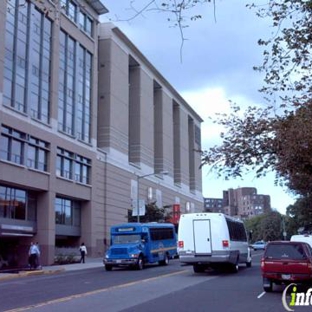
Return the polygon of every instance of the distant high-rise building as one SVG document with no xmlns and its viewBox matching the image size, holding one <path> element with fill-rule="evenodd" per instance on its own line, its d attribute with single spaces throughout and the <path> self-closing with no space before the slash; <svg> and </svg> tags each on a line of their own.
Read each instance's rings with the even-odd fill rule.
<svg viewBox="0 0 312 312">
<path fill-rule="evenodd" d="M 230 189 L 223 191 L 223 198 L 204 198 L 204 209 L 207 211 L 218 212 L 222 212 L 228 215 L 235 216 L 242 218 L 246 218 L 258 215 L 271 210 L 270 197 L 271 196 L 267 195 L 257 194 L 257 189 L 252 187 L 242 187 L 244 188 Z"/>
<path fill-rule="evenodd" d="M 223 199 L 221 198 L 204 198 L 204 211 L 211 212 L 222 212 L 223 214 L 224 210 Z"/>
</svg>

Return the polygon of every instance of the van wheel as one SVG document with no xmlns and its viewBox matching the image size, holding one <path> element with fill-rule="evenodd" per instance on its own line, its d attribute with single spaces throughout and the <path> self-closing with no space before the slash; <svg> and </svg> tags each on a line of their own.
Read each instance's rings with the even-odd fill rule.
<svg viewBox="0 0 312 312">
<path fill-rule="evenodd" d="M 265 292 L 272 292 L 273 290 L 273 282 L 270 280 L 266 278 L 263 278 L 263 288 Z"/>
<path fill-rule="evenodd" d="M 205 271 L 205 267 L 203 265 L 195 264 L 193 266 L 193 271 L 196 273 L 203 273 Z"/>
<path fill-rule="evenodd" d="M 142 270 L 144 268 L 144 264 L 142 256 L 139 256 L 136 266 L 137 270 Z"/>
<path fill-rule="evenodd" d="M 112 266 L 110 265 L 105 265 L 105 270 L 108 271 L 112 271 Z"/>
<path fill-rule="evenodd" d="M 165 254 L 164 259 L 164 260 L 159 261 L 159 265 L 164 265 L 164 266 L 169 264 L 169 258 L 168 254 Z"/>
<path fill-rule="evenodd" d="M 230 271 L 233 273 L 238 273 L 239 269 L 238 258 L 235 264 L 231 264 L 230 267 Z"/>
<path fill-rule="evenodd" d="M 246 267 L 250 268 L 252 265 L 252 260 L 246 262 Z"/>
</svg>

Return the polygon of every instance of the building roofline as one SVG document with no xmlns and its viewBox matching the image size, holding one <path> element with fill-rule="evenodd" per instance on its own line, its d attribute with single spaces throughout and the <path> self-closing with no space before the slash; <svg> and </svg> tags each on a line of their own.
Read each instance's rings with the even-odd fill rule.
<svg viewBox="0 0 312 312">
<path fill-rule="evenodd" d="M 100 15 L 108 13 L 109 11 L 104 5 L 102 2 L 102 0 L 86 0 L 87 3 Z"/>
<path fill-rule="evenodd" d="M 203 122 L 203 120 L 198 114 L 186 101 L 169 82 L 163 76 L 142 53 L 130 40 L 118 27 L 112 24 L 111 30 L 115 34 L 129 46 L 142 61 L 143 62 L 151 69 L 159 81 L 166 86 L 183 105 L 196 117 L 199 122 Z M 110 24 L 112 23 L 102 23 L 105 24 Z"/>
</svg>

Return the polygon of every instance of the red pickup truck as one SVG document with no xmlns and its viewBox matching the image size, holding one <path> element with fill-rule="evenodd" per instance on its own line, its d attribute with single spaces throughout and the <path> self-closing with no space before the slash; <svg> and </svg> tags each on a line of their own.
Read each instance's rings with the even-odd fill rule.
<svg viewBox="0 0 312 312">
<path fill-rule="evenodd" d="M 267 292 L 271 292 L 273 289 L 273 284 L 287 284 L 295 282 L 300 283 L 312 283 L 312 250 L 309 244 L 302 242 L 278 241 L 268 242 L 261 261 L 261 268 L 263 280 L 263 289 Z"/>
</svg>

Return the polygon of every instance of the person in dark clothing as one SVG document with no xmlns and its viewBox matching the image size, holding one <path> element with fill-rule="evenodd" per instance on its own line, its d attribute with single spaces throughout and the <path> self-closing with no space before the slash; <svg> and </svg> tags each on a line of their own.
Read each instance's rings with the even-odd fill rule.
<svg viewBox="0 0 312 312">
<path fill-rule="evenodd" d="M 85 263 L 85 257 L 87 254 L 87 249 L 84 243 L 82 243 L 79 249 L 80 251 L 81 256 L 80 260 L 80 264 L 81 262 L 84 263 Z"/>
</svg>

